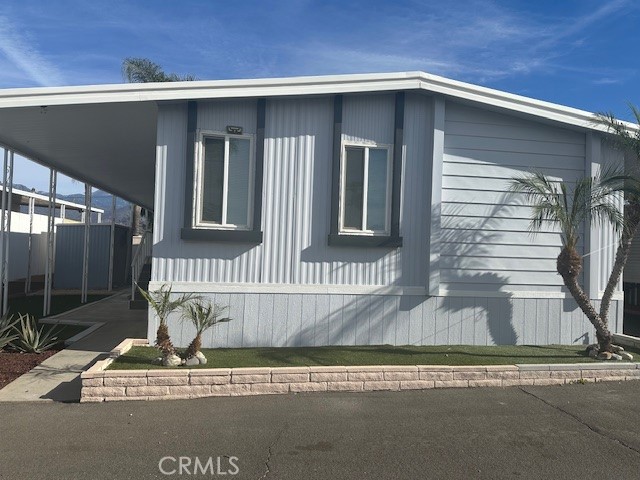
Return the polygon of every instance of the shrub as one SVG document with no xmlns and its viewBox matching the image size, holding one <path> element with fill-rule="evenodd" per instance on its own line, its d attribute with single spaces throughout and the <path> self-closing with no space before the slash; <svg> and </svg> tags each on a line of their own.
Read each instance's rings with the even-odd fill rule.
<svg viewBox="0 0 640 480">
<path fill-rule="evenodd" d="M 29 314 L 20 315 L 15 327 L 13 327 L 18 337 L 9 345 L 17 350 L 26 353 L 41 353 L 50 349 L 58 343 L 58 335 L 60 330 L 54 327 L 48 328 L 44 325 L 38 328 L 37 320 Z"/>
<path fill-rule="evenodd" d="M 18 322 L 12 315 L 5 315 L 0 318 L 0 350 L 1 350 L 12 342 L 18 338 L 15 327 Z"/>
</svg>

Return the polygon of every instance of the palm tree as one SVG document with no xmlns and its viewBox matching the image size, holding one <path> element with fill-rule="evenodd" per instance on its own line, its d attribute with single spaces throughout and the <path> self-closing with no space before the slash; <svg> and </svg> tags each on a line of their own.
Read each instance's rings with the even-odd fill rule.
<svg viewBox="0 0 640 480">
<path fill-rule="evenodd" d="M 182 294 L 172 299 L 171 287 L 164 285 L 159 290 L 153 291 L 147 291 L 138 286 L 139 291 L 147 301 L 157 316 L 160 322 L 157 331 L 156 346 L 162 353 L 163 359 L 167 359 L 170 355 L 175 355 L 175 348 L 172 343 L 169 335 L 167 322 L 170 314 L 195 297 L 190 294 Z"/>
<path fill-rule="evenodd" d="M 618 121 L 612 113 L 597 114 L 598 121 L 605 126 L 611 135 L 607 139 L 616 147 L 623 151 L 630 161 L 625 166 L 625 175 L 615 176 L 607 181 L 610 187 L 625 193 L 624 223 L 617 249 L 614 264 L 602 297 L 600 308 L 600 317 L 607 325 L 609 309 L 613 294 L 619 282 L 629 256 L 633 239 L 637 233 L 640 225 L 640 110 L 633 105 L 629 105 L 638 127 L 633 131 L 620 121 Z"/>
<path fill-rule="evenodd" d="M 194 81 L 198 79 L 195 76 L 188 74 L 180 76 L 174 73 L 165 73 L 161 66 L 146 58 L 128 57 L 122 61 L 122 71 L 123 79 L 129 83 L 175 82 L 178 81 Z M 141 207 L 136 205 L 133 210 L 132 217 L 132 229 L 135 234 L 141 234 L 142 230 L 142 216 Z"/>
<path fill-rule="evenodd" d="M 523 193 L 532 206 L 530 230 L 534 232 L 540 230 L 544 223 L 551 223 L 561 230 L 562 248 L 557 258 L 557 270 L 574 299 L 595 328 L 600 351 L 611 351 L 612 336 L 608 328 L 606 320 L 602 318 L 578 282 L 578 277 L 583 267 L 582 257 L 577 249 L 581 227 L 587 219 L 597 223 L 609 222 L 617 231 L 623 227 L 623 217 L 616 204 L 616 193 L 611 184 L 613 178 L 620 178 L 623 173 L 609 168 L 601 176 L 579 178 L 570 190 L 565 182 L 554 182 L 540 172 L 514 179 L 511 186 L 513 192 Z"/>
<path fill-rule="evenodd" d="M 200 350 L 202 345 L 201 338 L 202 334 L 210 328 L 220 323 L 228 322 L 232 319 L 227 317 L 222 317 L 223 313 L 229 307 L 224 307 L 197 299 L 197 300 L 183 305 L 183 317 L 191 321 L 196 329 L 196 335 L 184 354 L 187 359 L 194 357 Z"/>
</svg>

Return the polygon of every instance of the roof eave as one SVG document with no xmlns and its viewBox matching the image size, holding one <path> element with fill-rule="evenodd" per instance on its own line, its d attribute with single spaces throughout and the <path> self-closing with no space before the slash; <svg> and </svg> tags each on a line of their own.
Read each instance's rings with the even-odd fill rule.
<svg viewBox="0 0 640 480">
<path fill-rule="evenodd" d="M 358 93 L 406 90 L 421 90 L 488 105 L 587 129 L 607 132 L 607 127 L 600 122 L 594 113 L 475 85 L 421 72 L 401 72 L 399 73 L 340 75 L 234 80 L 100 85 L 71 87 L 54 87 L 0 90 L 0 108 L 80 104 L 136 102 L 149 102 L 200 99 L 244 98 L 282 96 L 325 95 L 344 93 Z M 627 122 L 621 122 L 632 132 L 638 132 L 638 125 Z"/>
</svg>

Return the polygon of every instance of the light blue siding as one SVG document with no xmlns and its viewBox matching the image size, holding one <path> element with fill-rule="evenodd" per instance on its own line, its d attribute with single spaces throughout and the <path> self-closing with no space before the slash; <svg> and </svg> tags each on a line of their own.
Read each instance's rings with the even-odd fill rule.
<svg viewBox="0 0 640 480">
<path fill-rule="evenodd" d="M 311 346 L 332 345 L 412 345 L 471 344 L 475 345 L 518 344 L 584 344 L 595 341 L 595 332 L 572 299 L 543 299 L 351 295 L 281 294 L 202 294 L 212 301 L 229 305 L 232 321 L 214 328 L 202 338 L 205 347 Z M 177 346 L 186 347 L 195 334 L 193 326 L 175 314 L 169 321 L 171 335 Z M 622 326 L 621 316 L 622 311 L 621 300 L 612 303 L 611 330 L 620 333 Z M 157 326 L 155 318 L 149 317 L 154 333 Z"/>
<path fill-rule="evenodd" d="M 180 240 L 184 211 L 185 165 L 195 159 L 186 159 L 186 107 L 180 104 L 159 106 L 154 249 L 152 279 L 156 284 L 175 282 L 228 307 L 233 321 L 213 329 L 203 340 L 208 347 L 359 345 L 521 344 L 582 343 L 595 340 L 591 326 L 567 294 L 554 267 L 561 245 L 559 232 L 550 225 L 533 237 L 528 231 L 530 208 L 521 196 L 508 193 L 510 178 L 536 169 L 559 181 L 573 182 L 584 174 L 588 156 L 583 132 L 408 92 L 405 105 L 401 215 L 402 249 L 332 247 L 326 242 L 330 227 L 333 124 L 333 99 L 330 95 L 311 98 L 275 98 L 267 99 L 262 214 L 263 244 L 251 245 Z M 343 141 L 393 145 L 394 94 L 368 94 L 344 96 Z M 241 125 L 247 134 L 255 133 L 256 101 L 200 101 L 197 128 L 223 132 L 227 125 Z M 613 234 L 602 230 L 596 243 L 585 238 L 578 247 L 597 245 L 605 249 L 593 257 L 600 289 L 613 258 Z M 187 346 L 194 333 L 191 325 L 172 319 L 171 330 L 178 345 Z M 435 138 L 444 142 L 442 179 L 431 179 Z M 444 105 L 444 135 L 434 135 L 434 105 Z M 622 305 L 618 300 L 612 304 L 611 325 L 616 333 L 622 330 Z M 439 245 L 432 245 L 432 211 L 441 211 Z M 379 287 L 407 287 L 404 293 L 374 294 Z M 433 194 L 440 186 L 442 205 L 431 205 Z M 149 338 L 155 338 L 155 319 L 150 315 Z M 432 277 L 439 278 L 439 289 L 431 290 Z M 440 253 L 437 261 L 430 258 L 430 247 Z M 416 294 L 429 289 L 433 296 Z M 606 156 L 605 146 L 598 158 Z"/>
<path fill-rule="evenodd" d="M 447 102 L 445 112 L 445 139 L 442 190 L 443 211 L 441 236 L 442 240 L 440 280 L 440 289 L 454 295 L 458 292 L 511 292 L 524 291 L 565 292 L 561 277 L 556 273 L 555 261 L 562 244 L 559 232 L 551 226 L 545 226 L 542 231 L 533 235 L 528 231 L 530 211 L 523 195 L 509 193 L 510 182 L 513 177 L 526 175 L 533 170 L 540 171 L 554 180 L 572 182 L 585 173 L 585 134 L 490 111 Z M 541 325 L 536 338 L 546 339 L 550 333 Z M 541 301 L 539 307 L 544 308 L 545 302 Z M 584 249 L 581 241 L 578 249 Z"/>
</svg>

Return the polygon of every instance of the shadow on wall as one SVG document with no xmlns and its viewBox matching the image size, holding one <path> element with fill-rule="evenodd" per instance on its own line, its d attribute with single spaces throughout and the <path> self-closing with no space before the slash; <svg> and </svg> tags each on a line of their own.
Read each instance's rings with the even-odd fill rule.
<svg viewBox="0 0 640 480">
<path fill-rule="evenodd" d="M 511 299 L 507 297 L 482 298 L 482 292 L 477 297 L 443 297 L 371 295 L 340 295 L 335 297 L 339 303 L 337 308 L 326 308 L 326 331 L 318 335 L 318 322 L 303 317 L 303 325 L 300 331 L 288 337 L 286 342 L 287 346 L 310 345 L 362 345 L 403 344 L 424 345 L 465 343 L 515 345 L 519 339 L 513 324 L 513 307 Z M 508 278 L 498 272 L 489 272 L 483 264 L 490 256 L 489 245 L 500 244 L 501 233 L 497 229 L 498 218 L 508 218 L 510 214 L 508 205 L 496 205 L 488 216 L 471 219 L 462 215 L 462 204 L 457 211 L 449 212 L 448 216 L 461 216 L 455 227 L 441 230 L 440 246 L 446 248 L 440 262 L 447 272 L 444 280 L 451 284 L 472 284 L 488 294 L 500 292 L 502 287 L 508 284 Z M 500 203 L 507 204 L 506 198 Z"/>
<path fill-rule="evenodd" d="M 502 235 L 498 229 L 499 218 L 509 218 L 513 211 L 507 204 L 513 201 L 510 194 L 505 194 L 486 216 L 470 219 L 465 216 L 462 203 L 446 213 L 452 220 L 451 228 L 441 228 L 439 251 L 441 251 L 440 262 L 441 282 L 446 282 L 455 289 L 455 284 L 478 285 L 477 290 L 490 295 L 496 295 L 508 282 L 508 278 L 495 271 L 489 271 L 489 260 L 492 256 L 488 245 L 500 245 Z M 486 330 L 486 344 L 515 345 L 518 341 L 518 336 L 513 325 L 513 303 L 507 296 L 493 296 L 481 299 L 474 298 L 473 314 L 474 336 L 475 341 L 482 337 L 482 330 Z M 453 315 L 459 313 L 463 316 L 469 312 L 465 301 L 453 301 L 455 297 L 445 297 L 440 310 L 446 312 L 449 318 L 458 317 Z M 463 328 L 455 323 L 450 322 L 443 328 L 452 329 Z M 431 215 L 440 215 L 440 212 L 433 210 Z M 436 339 L 443 334 L 436 330 Z M 436 326 L 440 323 L 436 317 Z"/>
</svg>

